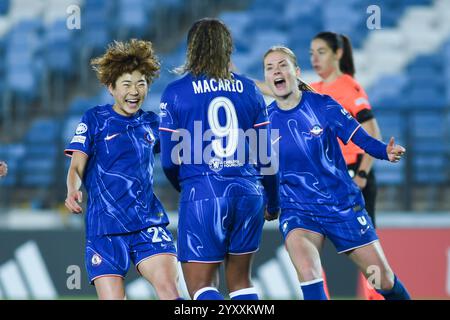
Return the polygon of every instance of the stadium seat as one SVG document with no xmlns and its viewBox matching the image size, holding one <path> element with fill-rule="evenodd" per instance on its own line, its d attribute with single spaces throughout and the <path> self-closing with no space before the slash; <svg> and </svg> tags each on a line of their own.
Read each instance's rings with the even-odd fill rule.
<svg viewBox="0 0 450 320">
<path fill-rule="evenodd" d="M 247 52 L 250 50 L 251 46 L 245 33 L 245 30 L 249 23 L 251 23 L 249 15 L 243 12 L 225 12 L 218 17 L 228 26 L 233 37 L 235 47 L 238 52 Z"/>
<path fill-rule="evenodd" d="M 449 179 L 447 171 L 447 162 L 445 158 L 439 155 L 419 154 L 414 156 L 413 163 L 413 176 L 414 182 L 419 184 L 438 185 L 446 183 Z"/>
<path fill-rule="evenodd" d="M 408 125 L 406 116 L 405 116 L 398 112 L 395 107 L 390 109 L 379 109 L 375 108 L 374 113 L 382 135 L 383 141 L 388 142 L 391 136 L 395 138 L 396 143 L 403 145 L 405 145 L 406 141 L 406 137 L 405 135 Z"/>
<path fill-rule="evenodd" d="M 117 12 L 118 13 L 117 17 L 116 26 L 118 33 L 118 37 L 123 40 L 132 36 L 136 38 L 142 38 L 148 31 L 151 20 L 147 18 L 146 12 L 142 9 L 145 5 L 143 0 L 119 0 Z"/>
<path fill-rule="evenodd" d="M 8 175 L 0 180 L 0 185 L 7 186 L 7 187 L 16 185 L 18 181 L 18 175 L 17 173 L 22 161 L 25 154 L 25 146 L 22 144 L 3 144 L 0 149 L 0 160 L 5 161 L 8 166 Z"/>
<path fill-rule="evenodd" d="M 418 111 L 413 113 L 411 125 L 414 129 L 412 139 L 413 143 L 411 152 L 413 157 L 413 169 L 415 182 L 423 184 L 439 184 L 449 180 L 446 175 L 448 140 L 447 130 L 445 121 L 439 112 L 426 112 Z"/>
<path fill-rule="evenodd" d="M 327 29 L 348 34 L 351 38 L 357 63 L 357 79 L 363 81 L 367 76 L 374 84 L 366 89 L 385 142 L 393 135 L 398 143 L 409 146 L 405 161 L 395 164 L 376 160 L 375 165 L 378 183 L 383 186 L 402 186 L 410 176 L 415 185 L 441 185 L 450 181 L 448 164 L 450 152 L 450 37 L 442 44 L 443 35 L 431 28 L 448 25 L 447 11 L 432 14 L 428 7 L 413 6 L 437 6 L 438 1 L 426 0 L 285 0 L 253 0 L 241 11 L 231 6 L 224 11 L 213 12 L 229 26 L 232 33 L 235 47 L 232 58 L 239 72 L 259 79 L 263 77 L 262 56 L 269 47 L 276 44 L 288 45 L 296 53 L 301 70 L 311 70 L 309 55 L 310 41 L 316 33 Z M 127 35 L 140 37 L 161 32 L 160 22 L 170 13 L 171 20 L 167 24 L 173 39 L 180 39 L 179 45 L 167 52 L 172 45 L 168 40 L 159 53 L 162 62 L 160 76 L 151 86 L 143 109 L 158 112 L 161 94 L 169 82 L 179 77 L 170 71 L 184 63 L 186 48 L 186 22 L 206 4 L 201 0 L 0 0 L 0 96 L 13 99 L 0 99 L 0 117 L 11 110 L 17 111 L 16 98 L 24 102 L 26 114 L 34 117 L 42 111 L 44 77 L 68 85 L 60 95 L 75 98 L 67 104 L 63 119 L 56 117 L 34 121 L 29 129 L 12 142 L 0 145 L 0 159 L 7 159 L 10 171 L 7 178 L 0 179 L 1 186 L 21 186 L 32 187 L 51 186 L 62 177 L 61 169 L 67 170 L 70 160 L 59 163 L 63 149 L 71 140 L 76 126 L 86 110 L 100 104 L 112 103 L 113 99 L 104 87 L 92 96 L 79 97 L 92 92 L 90 78 L 93 74 L 89 67 L 89 59 L 103 52 L 110 41 Z M 65 25 L 68 5 L 81 6 L 81 30 L 68 30 Z M 381 7 L 381 30 L 371 31 L 366 27 L 367 7 L 374 4 Z M 157 159 L 154 174 L 155 184 L 169 185 Z M 218 4 L 230 4 L 228 0 L 215 0 L 214 4 L 221 8 Z M 87 86 L 79 89 L 74 83 Z M 60 82 L 54 76 L 66 78 Z M 124 29 L 123 34 L 119 35 L 120 27 Z M 406 23 L 407 28 L 400 29 Z"/>
<path fill-rule="evenodd" d="M 39 18 L 43 13 L 45 9 L 45 3 L 42 1 L 15 0 L 10 0 L 9 15 L 10 20 L 14 23 L 20 22 L 23 20 Z"/>
<path fill-rule="evenodd" d="M 73 31 L 66 28 L 66 19 L 61 19 L 53 22 L 47 29 L 45 33 L 45 51 L 46 63 L 49 69 L 49 71 L 64 75 L 70 75 L 76 72 L 77 68 L 74 68 L 74 54 L 72 35 Z"/>
<path fill-rule="evenodd" d="M 414 108 L 444 108 L 446 105 L 445 101 L 445 97 L 440 89 L 435 87 L 429 86 L 425 86 L 418 84 L 410 84 L 405 92 L 406 96 L 405 97 L 408 102 L 408 106 Z"/>
<path fill-rule="evenodd" d="M 444 138 L 446 131 L 445 123 L 445 119 L 440 112 L 420 111 L 415 111 L 411 117 L 411 126 L 415 129 L 411 132 L 415 140 L 416 139 L 421 139 L 425 138 L 430 140 Z"/>
<path fill-rule="evenodd" d="M 30 144 L 37 144 L 41 143 L 43 144 L 47 143 L 50 144 L 54 142 L 59 137 L 60 131 L 60 126 L 59 122 L 54 119 L 49 118 L 45 119 L 38 119 L 33 122 L 24 139 L 25 143 Z"/>
<path fill-rule="evenodd" d="M 7 14 L 9 10 L 10 4 L 10 0 L 4 0 L 0 1 L 0 16 L 3 16 Z"/>
<path fill-rule="evenodd" d="M 109 104 L 113 104 L 114 102 L 114 100 L 110 93 L 107 89 L 106 87 L 102 87 L 96 97 L 91 100 L 93 101 L 97 101 L 96 103 L 100 105 Z"/>
<path fill-rule="evenodd" d="M 24 66 L 17 67 L 13 70 L 9 70 L 7 74 L 6 81 L 7 88 L 12 92 L 16 94 L 23 100 L 30 100 L 35 99 L 39 92 L 37 84 L 37 76 L 29 66 L 24 65 Z"/>
<path fill-rule="evenodd" d="M 96 106 L 99 103 L 92 98 L 81 97 L 77 97 L 70 103 L 68 112 L 70 116 L 78 116 L 81 120 L 81 116 L 89 109 Z"/>
<path fill-rule="evenodd" d="M 22 178 L 21 180 L 24 186 L 29 187 L 49 187 L 56 179 L 56 162 L 58 150 L 56 143 L 48 143 L 38 142 L 40 143 L 33 142 L 25 144 L 26 153 L 24 158 L 21 163 L 19 172 L 20 172 Z"/>
<path fill-rule="evenodd" d="M 374 164 L 374 168 L 376 173 L 376 178 L 378 186 L 398 186 L 402 185 L 405 181 L 405 165 L 404 161 L 400 161 L 399 163 L 395 164 L 391 163 L 387 161 L 379 160 L 375 160 Z"/>
<path fill-rule="evenodd" d="M 81 35 L 79 45 L 81 47 L 86 51 L 92 50 L 94 54 L 104 51 L 108 43 L 111 39 L 112 23 L 108 11 L 103 11 L 99 9 L 94 9 L 90 10 L 86 10 L 83 15 L 83 28 L 81 28 Z"/>
</svg>

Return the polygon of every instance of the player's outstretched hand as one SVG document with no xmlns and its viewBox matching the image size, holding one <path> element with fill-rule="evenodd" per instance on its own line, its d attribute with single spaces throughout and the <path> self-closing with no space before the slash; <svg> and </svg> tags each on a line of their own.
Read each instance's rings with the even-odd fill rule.
<svg viewBox="0 0 450 320">
<path fill-rule="evenodd" d="M 277 210 L 279 211 L 275 212 L 277 213 L 271 214 L 267 211 L 267 207 L 266 207 L 264 215 L 265 220 L 269 221 L 276 220 L 278 217 L 280 213 L 280 209 Z"/>
<path fill-rule="evenodd" d="M 390 162 L 398 162 L 404 154 L 406 151 L 406 149 L 400 145 L 396 145 L 392 136 L 387 147 L 387 154 Z"/>
<path fill-rule="evenodd" d="M 0 178 L 7 175 L 8 169 L 7 165 L 4 161 L 0 161 Z"/>
<path fill-rule="evenodd" d="M 82 213 L 82 209 L 80 205 L 79 205 L 82 201 L 82 192 L 78 190 L 77 191 L 73 191 L 67 195 L 67 197 L 65 201 L 65 205 L 69 210 L 71 212 L 77 214 Z"/>
</svg>

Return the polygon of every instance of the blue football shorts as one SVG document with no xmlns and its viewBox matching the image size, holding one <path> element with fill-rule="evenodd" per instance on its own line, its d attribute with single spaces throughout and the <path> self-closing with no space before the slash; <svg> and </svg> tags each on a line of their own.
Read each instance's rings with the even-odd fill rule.
<svg viewBox="0 0 450 320">
<path fill-rule="evenodd" d="M 279 228 L 285 240 L 291 231 L 297 229 L 302 229 L 320 234 L 329 238 L 335 247 L 338 253 L 341 253 L 364 246 L 378 240 L 376 232 L 371 219 L 364 208 L 362 206 L 356 205 L 356 206 L 337 212 L 323 213 L 319 214 L 295 209 L 283 209 L 280 216 L 280 223 Z"/>
<path fill-rule="evenodd" d="M 114 276 L 125 277 L 130 265 L 130 259 L 137 268 L 139 263 L 153 256 L 160 254 L 167 254 L 176 255 L 176 248 L 173 241 L 173 237 L 169 230 L 163 225 L 158 226 L 153 226 L 134 232 L 124 234 L 110 235 L 103 235 L 86 238 L 85 264 L 91 285 L 95 279 L 104 276 Z"/>
<path fill-rule="evenodd" d="M 245 195 L 238 197 L 223 197 L 193 201 L 180 202 L 177 243 L 178 247 L 178 259 L 182 262 L 198 262 L 211 263 L 223 261 L 227 254 L 237 255 L 255 252 L 259 249 L 264 221 L 263 211 L 264 207 L 264 200 L 262 195 Z"/>
</svg>

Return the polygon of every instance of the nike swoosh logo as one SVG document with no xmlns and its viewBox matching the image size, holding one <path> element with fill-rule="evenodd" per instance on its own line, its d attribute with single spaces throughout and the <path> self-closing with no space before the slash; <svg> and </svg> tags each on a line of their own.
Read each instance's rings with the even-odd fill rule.
<svg viewBox="0 0 450 320">
<path fill-rule="evenodd" d="M 103 139 L 107 141 L 108 141 L 114 138 L 120 134 L 121 133 L 116 133 L 112 135 L 108 135 Z"/>
<path fill-rule="evenodd" d="M 281 138 L 281 136 L 278 137 L 278 138 L 273 141 L 271 141 L 272 146 L 273 145 L 278 142 Z"/>
<path fill-rule="evenodd" d="M 371 226 L 367 226 L 367 228 L 365 229 L 361 229 L 360 231 L 362 235 L 366 233 L 370 227 Z"/>
</svg>

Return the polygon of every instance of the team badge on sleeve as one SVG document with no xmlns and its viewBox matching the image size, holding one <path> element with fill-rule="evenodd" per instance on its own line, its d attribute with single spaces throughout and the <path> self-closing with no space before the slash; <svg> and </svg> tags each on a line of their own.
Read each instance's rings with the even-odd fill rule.
<svg viewBox="0 0 450 320">
<path fill-rule="evenodd" d="M 87 132 L 88 127 L 87 126 L 85 123 L 79 123 L 76 129 L 76 134 L 79 135 L 84 133 Z"/>
</svg>

